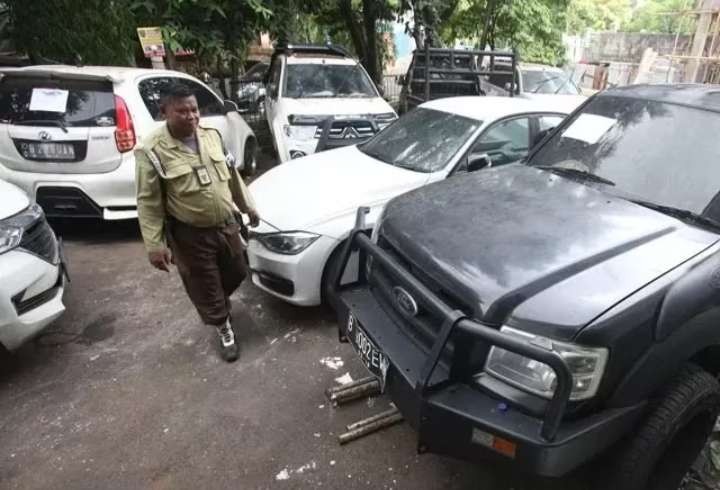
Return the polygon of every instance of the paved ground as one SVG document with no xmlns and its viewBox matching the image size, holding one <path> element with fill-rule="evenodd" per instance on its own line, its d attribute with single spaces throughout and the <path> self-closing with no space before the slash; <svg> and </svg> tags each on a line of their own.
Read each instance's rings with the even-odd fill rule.
<svg viewBox="0 0 720 490">
<path fill-rule="evenodd" d="M 281 303 L 245 284 L 235 296 L 235 324 L 243 341 L 241 360 L 231 366 L 220 361 L 213 350 L 214 333 L 201 327 L 176 275 L 152 271 L 146 262 L 135 222 L 122 225 L 58 226 L 65 237 L 73 282 L 66 296 L 67 313 L 43 336 L 0 364 L 0 487 L 13 489 L 56 488 L 160 489 L 191 488 L 444 488 L 509 490 L 580 489 L 585 486 L 573 481 L 542 482 L 486 465 L 472 465 L 432 455 L 416 456 L 414 433 L 404 424 L 340 448 L 335 438 L 347 423 L 387 408 L 388 400 L 379 397 L 334 410 L 322 393 L 341 374 L 364 375 L 349 346 L 338 344 L 332 316 L 325 309 L 298 309 Z M 340 357 L 345 364 L 336 371 L 319 363 L 325 357 Z"/>
</svg>

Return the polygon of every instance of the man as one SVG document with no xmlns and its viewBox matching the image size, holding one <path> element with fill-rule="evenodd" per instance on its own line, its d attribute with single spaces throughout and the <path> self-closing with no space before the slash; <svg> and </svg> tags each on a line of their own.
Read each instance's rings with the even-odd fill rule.
<svg viewBox="0 0 720 490">
<path fill-rule="evenodd" d="M 234 157 L 226 151 L 220 134 L 216 129 L 200 127 L 197 101 L 191 90 L 183 84 L 172 85 L 160 103 L 166 124 L 149 135 L 135 151 L 138 212 L 140 226 L 150 262 L 157 269 L 168 272 L 171 264 L 176 264 L 187 293 L 204 323 L 216 329 L 220 339 L 221 356 L 228 362 L 236 361 L 239 350 L 230 321 L 230 296 L 246 277 L 246 265 L 240 231 L 242 220 L 240 212 L 249 216 L 251 226 L 258 226 L 259 219 L 249 192 L 236 170 Z"/>
</svg>

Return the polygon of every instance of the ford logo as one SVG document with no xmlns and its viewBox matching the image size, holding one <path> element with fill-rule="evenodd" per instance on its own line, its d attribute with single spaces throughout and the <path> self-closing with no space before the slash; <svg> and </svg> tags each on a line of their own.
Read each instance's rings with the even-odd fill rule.
<svg viewBox="0 0 720 490">
<path fill-rule="evenodd" d="M 39 138 L 43 141 L 47 141 L 52 139 L 51 134 L 46 131 L 40 131 L 38 134 Z"/>
<path fill-rule="evenodd" d="M 404 313 L 409 316 L 416 316 L 419 310 L 417 303 L 413 296 L 403 288 L 398 286 L 393 288 L 393 292 L 396 304 L 400 310 Z"/>
</svg>

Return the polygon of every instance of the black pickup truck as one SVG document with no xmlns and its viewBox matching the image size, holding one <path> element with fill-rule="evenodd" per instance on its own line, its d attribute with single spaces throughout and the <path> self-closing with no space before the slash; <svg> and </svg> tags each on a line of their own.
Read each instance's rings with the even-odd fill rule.
<svg viewBox="0 0 720 490">
<path fill-rule="evenodd" d="M 332 298 L 339 317 L 340 340 L 349 340 L 418 435 L 418 451 L 445 454 L 476 462 L 498 460 L 535 474 L 558 477 L 590 461 L 608 463 L 602 488 L 617 490 L 666 490 L 682 488 L 720 413 L 720 173 L 720 87 L 684 85 L 680 86 L 636 86 L 609 90 L 590 99 L 539 143 L 524 163 L 504 166 L 426 186 L 389 202 L 370 237 L 359 210 L 357 226 L 344 248 L 345 259 L 359 249 L 361 275 L 357 282 L 341 285 L 338 274 Z"/>
</svg>

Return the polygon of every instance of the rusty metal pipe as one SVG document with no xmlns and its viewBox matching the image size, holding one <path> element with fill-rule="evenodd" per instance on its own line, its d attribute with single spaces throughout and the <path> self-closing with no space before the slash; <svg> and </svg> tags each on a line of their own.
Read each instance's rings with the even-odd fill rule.
<svg viewBox="0 0 720 490">
<path fill-rule="evenodd" d="M 397 408 L 394 407 L 386 411 L 380 413 L 374 416 L 369 417 L 348 425 L 346 427 L 347 431 L 352 431 L 381 419 L 388 417 L 394 414 L 399 412 Z"/>
<path fill-rule="evenodd" d="M 356 429 L 347 432 L 338 436 L 338 442 L 342 445 L 370 434 L 391 426 L 400 422 L 403 420 L 403 416 L 398 412 L 393 414 L 362 425 Z"/>
<path fill-rule="evenodd" d="M 375 394 L 379 394 L 380 390 L 380 385 L 378 380 L 374 379 L 370 382 L 355 386 L 351 388 L 331 393 L 329 397 L 330 401 L 335 405 L 341 404 L 361 398 L 365 396 L 369 396 Z"/>
<path fill-rule="evenodd" d="M 331 394 L 339 392 L 372 382 L 377 379 L 372 376 L 368 376 L 370 377 L 363 378 L 352 382 L 348 384 L 335 386 L 328 388 L 325 392 L 326 396 L 329 398 Z"/>
</svg>

